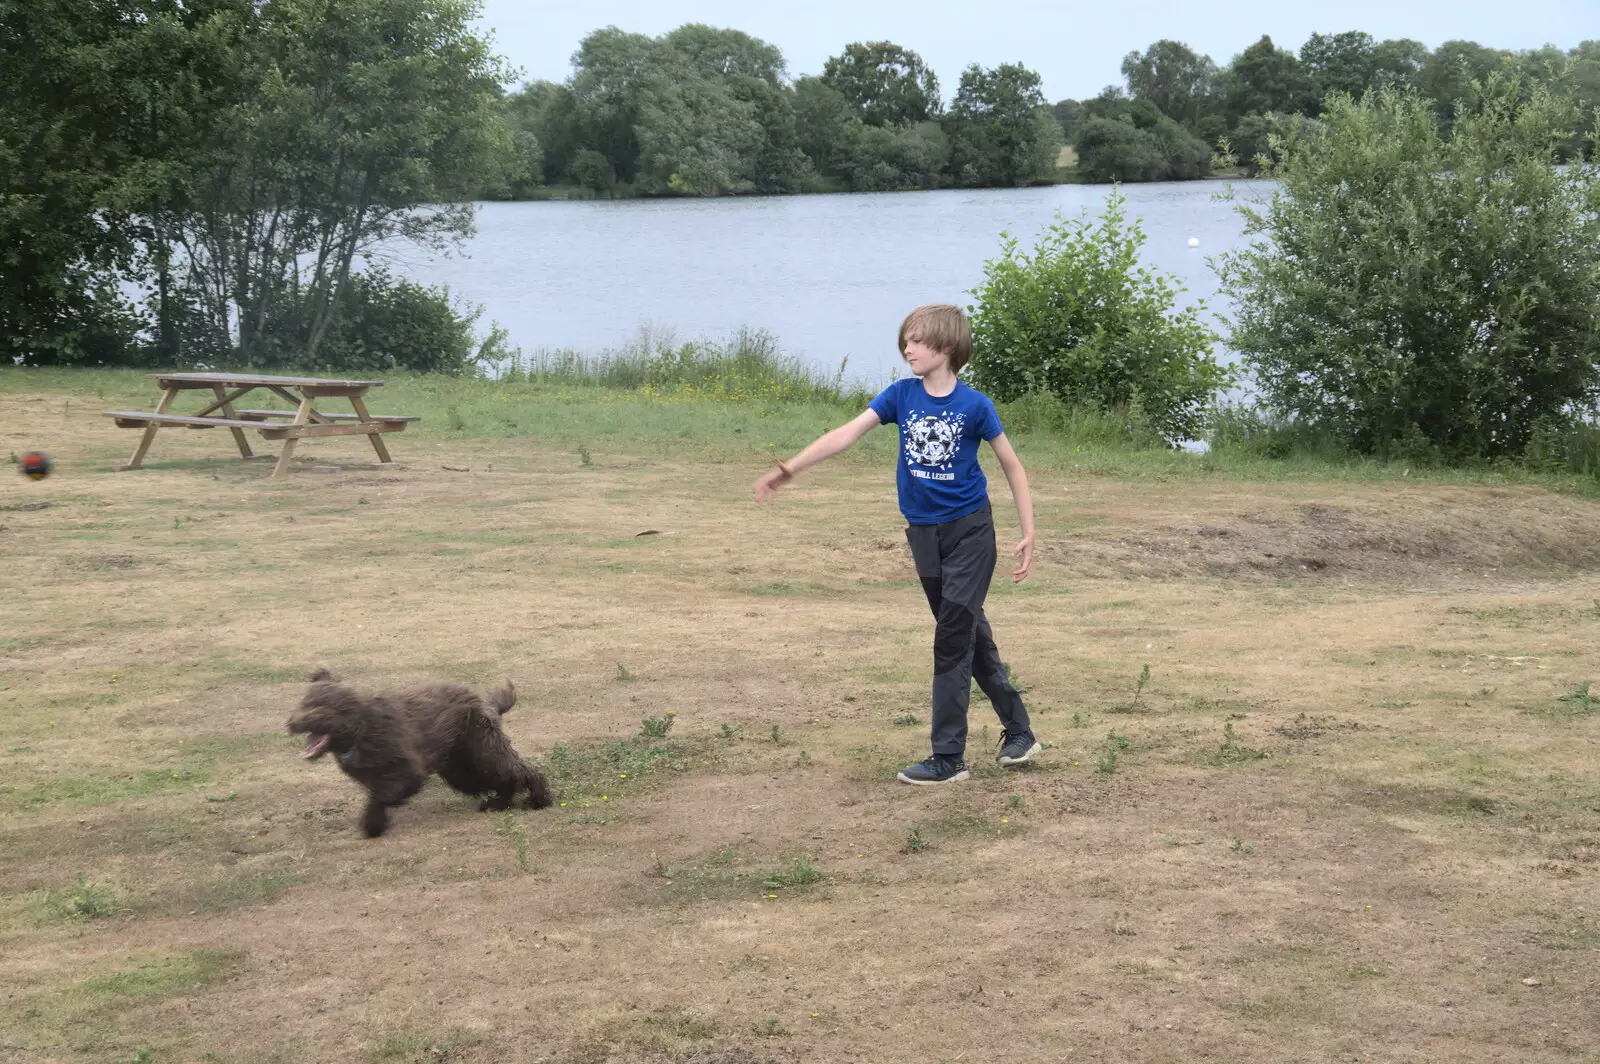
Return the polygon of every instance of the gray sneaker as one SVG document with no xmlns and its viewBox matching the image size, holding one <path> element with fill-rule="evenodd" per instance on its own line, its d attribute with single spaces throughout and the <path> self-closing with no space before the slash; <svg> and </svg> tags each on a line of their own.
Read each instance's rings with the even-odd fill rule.
<svg viewBox="0 0 1600 1064">
<path fill-rule="evenodd" d="M 1000 748 L 997 757 L 997 762 L 1002 766 L 1008 767 L 1020 765 L 1030 761 L 1045 749 L 1029 729 L 1018 733 L 1005 732 L 1002 736 Z"/>
<path fill-rule="evenodd" d="M 921 762 L 900 771 L 897 778 L 900 782 L 920 786 L 935 785 L 961 781 L 969 778 L 969 771 L 963 759 L 959 756 L 935 754 Z"/>
</svg>

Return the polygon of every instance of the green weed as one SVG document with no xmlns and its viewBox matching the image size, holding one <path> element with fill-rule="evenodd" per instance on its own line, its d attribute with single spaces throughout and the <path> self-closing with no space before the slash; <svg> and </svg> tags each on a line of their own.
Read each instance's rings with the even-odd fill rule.
<svg viewBox="0 0 1600 1064">
<path fill-rule="evenodd" d="M 1558 698 L 1557 702 L 1565 708 L 1565 716 L 1588 716 L 1595 712 L 1595 700 L 1591 698 L 1590 689 L 1591 685 L 1590 681 L 1584 681 L 1574 687 L 1572 691 L 1565 695 Z"/>
<path fill-rule="evenodd" d="M 47 891 L 39 898 L 44 912 L 54 919 L 70 921 L 104 919 L 124 910 L 119 903 L 119 895 L 114 890 L 86 883 L 84 874 L 80 872 L 74 886 L 60 891 Z"/>
<path fill-rule="evenodd" d="M 675 711 L 669 711 L 660 717 L 647 717 L 642 720 L 641 736 L 649 738 L 660 738 L 665 737 L 675 724 Z"/>
<path fill-rule="evenodd" d="M 812 859 L 808 854 L 794 859 L 789 867 L 770 874 L 763 882 L 763 886 L 768 890 L 803 887 L 822 882 L 826 876 L 814 867 Z"/>
<path fill-rule="evenodd" d="M 515 813 L 510 810 L 503 812 L 496 827 L 496 834 L 512 842 L 514 859 L 518 868 L 524 873 L 532 873 L 536 870 L 529 856 L 529 842 L 526 830 L 520 823 Z"/>
<path fill-rule="evenodd" d="M 1129 742 L 1113 730 L 1108 732 L 1102 751 L 1096 763 L 1096 772 L 1105 775 L 1112 775 L 1117 771 L 1120 753 L 1129 749 Z"/>
<path fill-rule="evenodd" d="M 927 848 L 929 844 L 923 835 L 921 825 L 912 823 L 907 829 L 903 851 L 909 854 L 921 853 Z"/>
<path fill-rule="evenodd" d="M 1266 759 L 1272 755 L 1267 751 L 1242 745 L 1234 729 L 1232 720 L 1226 720 L 1222 738 L 1216 750 L 1202 756 L 1202 762 L 1214 765 L 1237 764 Z"/>
<path fill-rule="evenodd" d="M 635 674 L 624 664 L 619 661 L 616 665 L 615 681 L 620 682 L 633 682 L 636 678 Z"/>
<path fill-rule="evenodd" d="M 896 726 L 904 727 L 909 726 L 914 726 L 919 723 L 919 719 L 916 715 L 909 713 L 898 716 L 891 722 Z"/>
</svg>

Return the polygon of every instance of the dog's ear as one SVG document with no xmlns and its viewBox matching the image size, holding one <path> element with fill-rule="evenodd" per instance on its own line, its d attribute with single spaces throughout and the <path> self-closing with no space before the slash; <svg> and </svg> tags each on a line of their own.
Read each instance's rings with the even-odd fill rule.
<svg viewBox="0 0 1600 1064">
<path fill-rule="evenodd" d="M 324 668 L 316 671 L 310 676 L 310 682 L 335 682 L 335 678 L 330 671 Z"/>
</svg>

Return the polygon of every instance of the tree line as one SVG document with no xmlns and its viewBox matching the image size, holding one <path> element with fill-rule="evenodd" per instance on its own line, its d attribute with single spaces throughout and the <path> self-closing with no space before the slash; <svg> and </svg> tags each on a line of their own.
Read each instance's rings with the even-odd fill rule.
<svg viewBox="0 0 1600 1064">
<path fill-rule="evenodd" d="M 947 106 L 937 77 L 916 52 L 888 41 L 853 43 L 827 61 L 821 75 L 790 79 L 779 48 L 740 31 L 690 23 L 657 38 L 605 28 L 585 37 L 574 57 L 573 75 L 565 82 L 536 81 L 504 99 L 503 112 L 518 154 L 516 178 L 491 192 L 502 197 L 525 197 L 537 185 L 575 185 L 595 192 L 696 195 L 1023 185 L 1052 178 L 1063 136 L 1046 102 L 1039 74 L 1018 64 L 967 67 Z"/>
<path fill-rule="evenodd" d="M 1316 122 L 1332 93 L 1357 98 L 1378 89 L 1412 90 L 1435 106 L 1447 132 L 1470 84 L 1502 69 L 1571 97 L 1588 124 L 1600 104 L 1600 41 L 1514 53 L 1456 40 L 1432 49 L 1412 39 L 1377 40 L 1363 31 L 1312 35 L 1296 54 L 1264 36 L 1223 66 L 1178 41 L 1162 40 L 1123 59 L 1124 81 L 1087 100 L 1065 99 L 1045 108 L 1039 75 L 1019 64 L 967 68 L 947 106 L 936 76 L 915 51 L 890 41 L 851 43 L 818 74 L 788 79 L 780 49 L 741 32 L 688 24 L 658 38 L 603 28 L 582 41 L 567 82 L 536 81 L 505 97 L 503 112 L 517 151 L 514 179 L 486 191 L 493 198 L 523 198 L 542 186 L 577 186 L 598 195 L 763 193 L 1012 186 L 1056 180 L 1059 146 L 1070 143 L 1078 158 L 1076 179 L 1135 181 L 1196 179 L 1220 169 L 1253 171 L 1271 141 Z"/>
<path fill-rule="evenodd" d="M 1124 85 L 1110 85 L 1092 100 L 1060 100 L 1052 110 L 1078 155 L 1080 174 L 1091 180 L 1180 180 L 1207 176 L 1215 164 L 1256 172 L 1273 138 L 1302 132 L 1319 120 L 1333 96 L 1355 99 L 1383 90 L 1410 92 L 1432 107 L 1446 136 L 1477 85 L 1496 74 L 1515 78 L 1528 92 L 1539 86 L 1576 104 L 1564 156 L 1570 158 L 1582 149 L 1582 134 L 1593 129 L 1600 104 L 1600 40 L 1585 41 L 1567 52 L 1553 45 L 1518 53 L 1454 39 L 1433 50 L 1411 39 L 1378 40 L 1363 31 L 1311 35 L 1296 53 L 1263 36 L 1222 67 L 1178 41 L 1162 40 L 1124 57 Z"/>
</svg>

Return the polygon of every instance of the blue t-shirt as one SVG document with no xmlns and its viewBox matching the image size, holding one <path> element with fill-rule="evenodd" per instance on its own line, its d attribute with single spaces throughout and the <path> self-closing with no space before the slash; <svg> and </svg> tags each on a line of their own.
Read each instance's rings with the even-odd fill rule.
<svg viewBox="0 0 1600 1064">
<path fill-rule="evenodd" d="M 988 502 L 987 481 L 978 461 L 979 442 L 999 437 L 1003 430 L 993 402 L 986 396 L 958 380 L 953 391 L 944 397 L 929 396 L 919 377 L 901 378 L 882 391 L 869 405 L 884 425 L 893 422 L 898 426 L 902 458 L 896 470 L 900 510 L 910 525 L 932 525 L 953 521 L 982 509 Z"/>
</svg>

